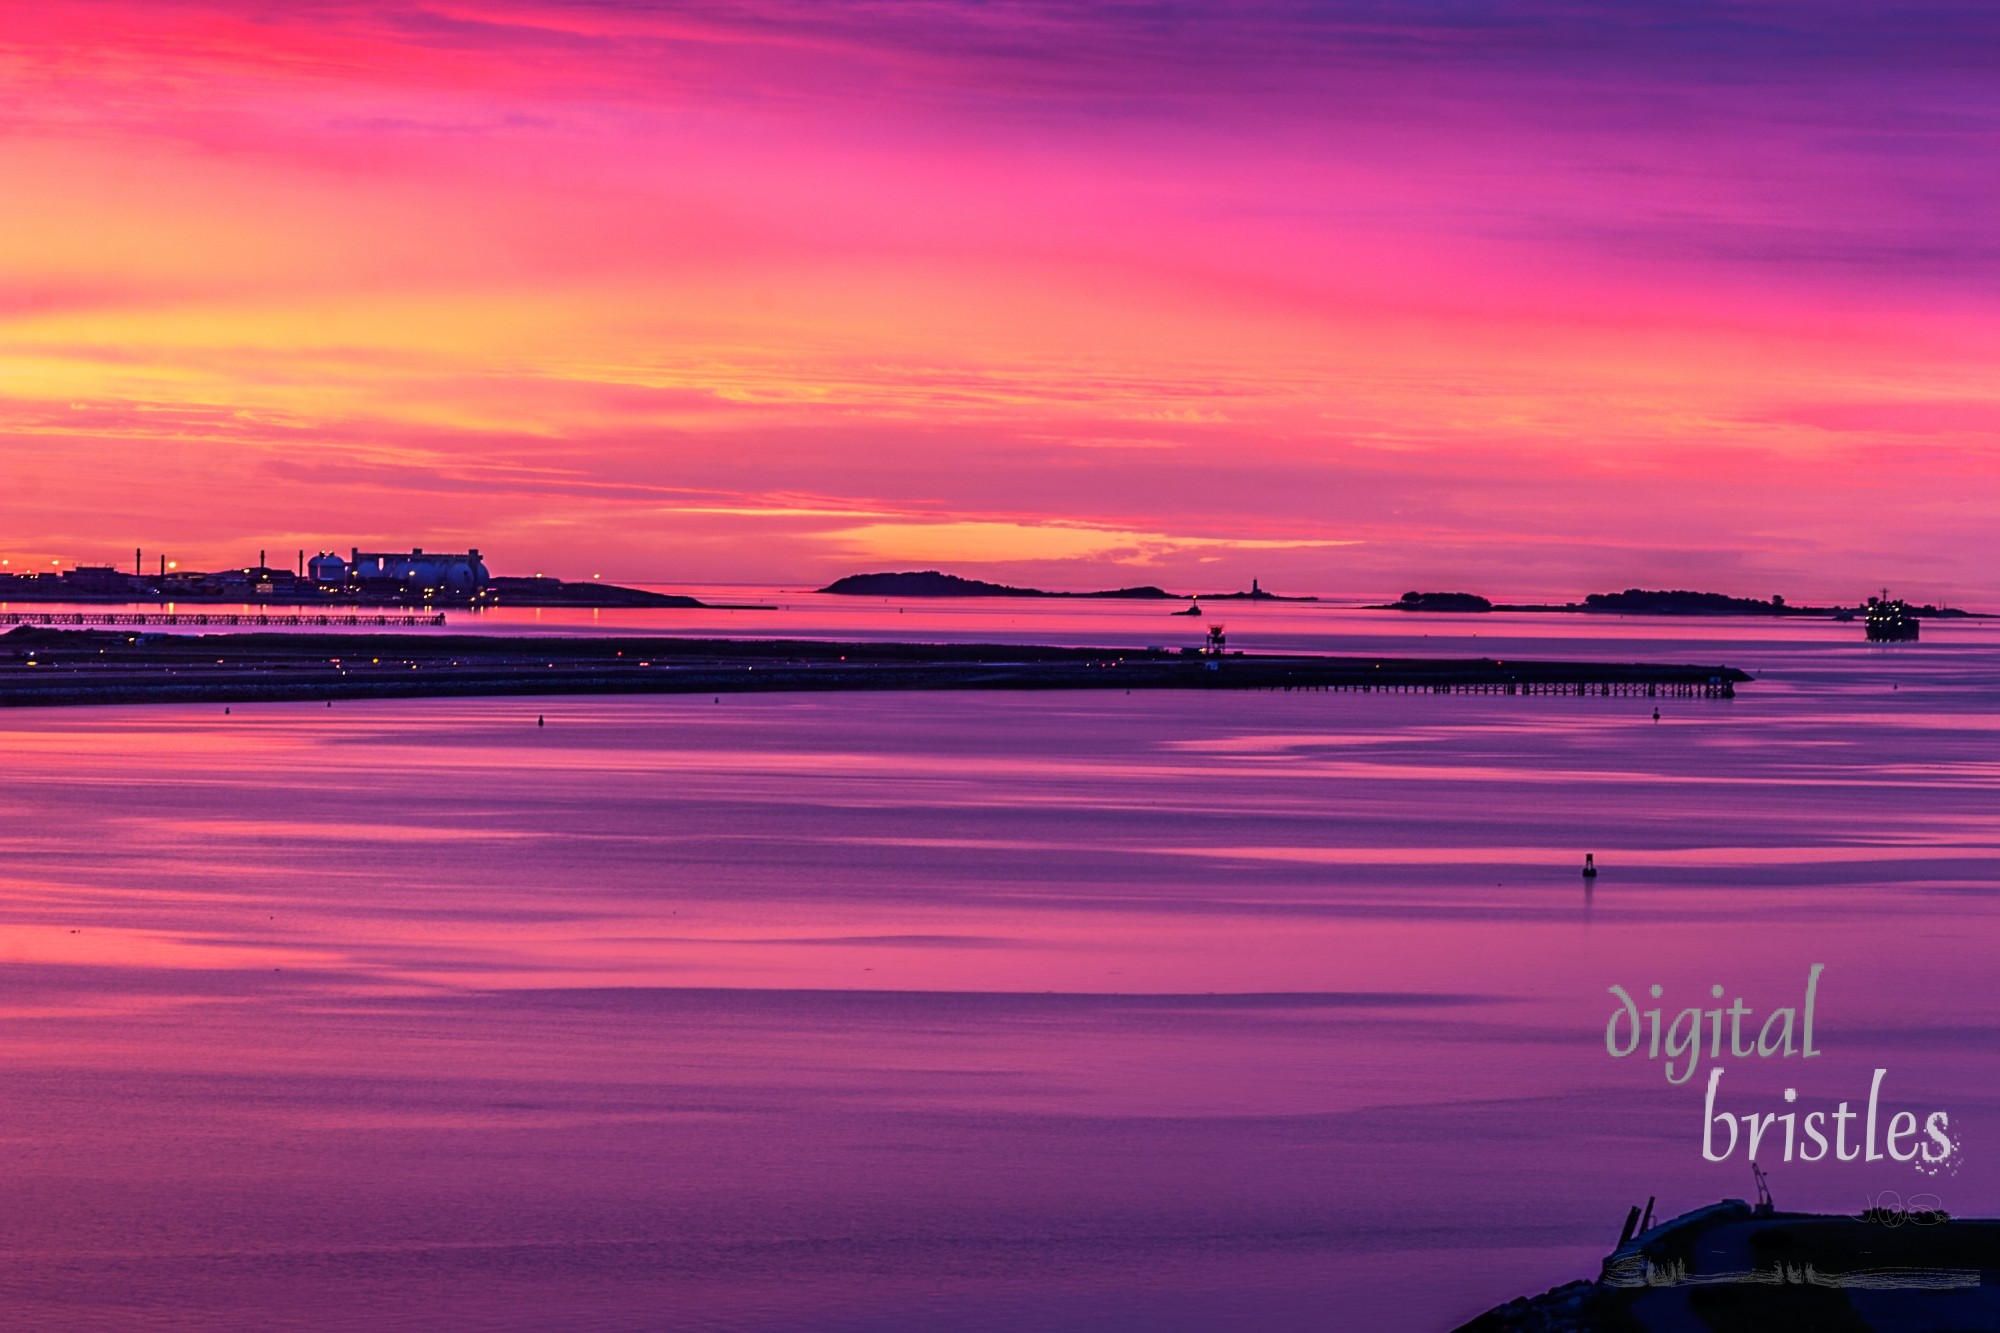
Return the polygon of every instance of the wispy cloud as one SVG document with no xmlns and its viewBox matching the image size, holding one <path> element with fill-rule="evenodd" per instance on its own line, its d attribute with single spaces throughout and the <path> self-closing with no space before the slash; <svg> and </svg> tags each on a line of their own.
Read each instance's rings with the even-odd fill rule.
<svg viewBox="0 0 2000 1333">
<path fill-rule="evenodd" d="M 1208 551 L 1244 552 L 1342 547 L 1358 544 L 1350 539 L 1280 539 L 1141 532 L 1074 523 L 1030 523 L 988 520 L 956 520 L 924 522 L 879 522 L 830 530 L 822 535 L 856 558 L 985 565 L 1053 561 L 1105 561 L 1136 565 L 1154 565 L 1171 556 Z"/>
</svg>

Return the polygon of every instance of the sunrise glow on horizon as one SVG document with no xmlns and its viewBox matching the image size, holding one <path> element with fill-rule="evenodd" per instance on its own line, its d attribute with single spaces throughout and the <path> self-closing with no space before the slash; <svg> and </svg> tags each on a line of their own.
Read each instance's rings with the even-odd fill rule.
<svg viewBox="0 0 2000 1333">
<path fill-rule="evenodd" d="M 2000 611 L 1989 524 L 2000 500 L 2000 307 L 1995 306 L 2000 14 L 1976 5 L 1934 7 L 1922 28 L 1864 5 L 1438 5 L 1419 23 L 1371 5 L 625 3 L 486 0 L 410 4 L 110 1 L 10 7 L 0 31 L 0 435 L 7 453 L 0 545 L 15 565 L 128 560 L 135 545 L 202 566 L 320 545 L 482 547 L 502 571 L 645 581 L 817 583 L 855 570 L 929 567 L 1050 587 L 1242 587 L 1357 595 L 1446 587 L 1528 599 L 1644 585 L 1848 601 L 1878 588 Z"/>
</svg>

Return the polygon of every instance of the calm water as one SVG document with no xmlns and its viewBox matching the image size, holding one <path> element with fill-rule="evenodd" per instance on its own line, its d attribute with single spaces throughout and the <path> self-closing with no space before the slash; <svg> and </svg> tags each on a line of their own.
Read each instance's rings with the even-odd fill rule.
<svg viewBox="0 0 2000 1333">
<path fill-rule="evenodd" d="M 1480 617 L 1426 622 L 1304 606 L 1219 612 L 1241 646 L 1726 661 L 1764 676 L 1733 702 L 1606 700 L 1263 694 L 773 696 L 94 709 L 0 714 L 0 1198 L 0 1305 L 22 1326 L 866 1329 L 1433 1329 L 1594 1269 L 1630 1204 L 1657 1193 L 1664 1215 L 1751 1189 L 1743 1159 L 1701 1160 L 1701 1077 L 1671 1088 L 1655 1063 L 1605 1055 L 1606 986 L 1663 984 L 1670 1017 L 1720 982 L 1758 1011 L 1798 1002 L 1810 963 L 1821 963 L 1816 1060 L 1726 1061 L 1725 1106 L 1756 1112 L 1866 1101 L 1872 1068 L 1888 1067 L 1884 1109 L 1949 1110 L 1963 1165 L 1932 1180 L 1894 1163 L 1767 1163 L 1781 1206 L 1855 1211 L 1869 1191 L 1931 1191 L 1958 1214 L 2000 1213 L 1995 877 L 2000 870 L 2000 629 L 1934 624 L 1920 646 L 1868 649 L 1851 626 Z M 812 634 L 1172 643 L 1155 610 L 1009 604 L 862 608 L 804 603 L 704 630 Z M 1587 894 L 1576 867 L 1588 849 L 1605 871 Z"/>
</svg>

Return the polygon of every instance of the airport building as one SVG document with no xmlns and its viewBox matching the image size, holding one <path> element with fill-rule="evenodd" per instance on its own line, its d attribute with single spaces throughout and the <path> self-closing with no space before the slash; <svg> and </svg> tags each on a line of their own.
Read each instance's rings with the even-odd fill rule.
<svg viewBox="0 0 2000 1333">
<path fill-rule="evenodd" d="M 473 593 L 487 586 L 490 577 L 477 548 L 463 553 L 426 552 L 420 547 L 407 552 L 364 552 L 355 547 L 346 561 L 335 553 L 322 551 L 308 563 L 309 578 L 316 584 L 380 589 L 390 585 L 399 588 Z"/>
</svg>

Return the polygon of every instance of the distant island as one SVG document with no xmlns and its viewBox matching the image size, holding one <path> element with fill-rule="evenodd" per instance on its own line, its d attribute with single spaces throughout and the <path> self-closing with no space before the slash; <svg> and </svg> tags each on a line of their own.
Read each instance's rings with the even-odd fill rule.
<svg viewBox="0 0 2000 1333">
<path fill-rule="evenodd" d="M 1580 609 L 1586 612 L 1651 615 L 1734 616 L 1767 616 L 1834 615 L 1850 608 L 1815 607 L 1789 604 L 1780 594 L 1766 600 L 1684 590 L 1656 591 L 1628 589 L 1623 592 L 1587 595 Z"/>
<path fill-rule="evenodd" d="M 1478 613 L 1492 611 L 1493 605 L 1487 598 L 1474 594 L 1458 592 L 1421 592 L 1411 591 L 1404 594 L 1398 602 L 1370 608 L 1418 612 Z"/>
<path fill-rule="evenodd" d="M 1767 600 L 1696 591 L 1628 589 L 1622 592 L 1588 594 L 1583 601 L 1558 604 L 1497 604 L 1477 594 L 1454 592 L 1407 592 L 1398 601 L 1367 608 L 1417 612 L 1448 613 L 1515 612 L 1722 617 L 1745 616 L 1808 617 L 1852 619 L 1867 612 L 1875 597 L 1855 606 L 1818 606 L 1790 604 L 1779 594 Z M 1906 608 L 1912 616 L 1934 618 L 1974 618 L 1980 614 L 1956 608 L 1928 605 Z"/>
<path fill-rule="evenodd" d="M 1181 600 L 1174 594 L 1151 585 L 1092 592 L 1061 592 L 1004 585 L 929 570 L 857 574 L 841 578 L 817 591 L 827 594 L 864 596 L 948 598 L 961 597 L 1081 598 L 1152 600 Z"/>
<path fill-rule="evenodd" d="M 1253 579 L 1252 589 L 1248 591 L 1191 595 L 1195 600 L 1277 602 L 1315 602 L 1319 600 L 1316 596 L 1290 596 L 1273 594 L 1261 589 L 1257 580 Z"/>
<path fill-rule="evenodd" d="M 1150 585 L 1100 591 L 1070 592 L 1017 587 L 961 577 L 936 570 L 870 573 L 845 576 L 817 591 L 824 594 L 916 598 L 961 598 L 984 597 L 1156 600 L 1317 601 L 1312 597 L 1286 597 L 1263 591 L 1255 579 L 1250 591 L 1212 594 L 1178 594 Z"/>
</svg>

